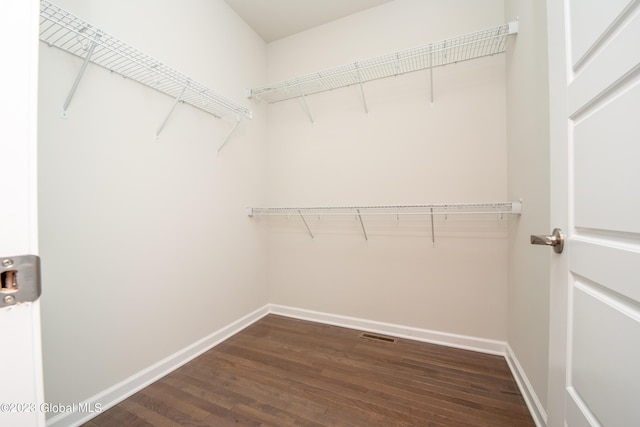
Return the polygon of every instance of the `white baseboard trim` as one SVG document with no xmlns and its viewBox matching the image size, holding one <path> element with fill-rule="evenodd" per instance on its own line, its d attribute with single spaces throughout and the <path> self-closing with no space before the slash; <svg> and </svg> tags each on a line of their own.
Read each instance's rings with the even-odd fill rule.
<svg viewBox="0 0 640 427">
<path fill-rule="evenodd" d="M 78 408 L 99 408 L 103 411 L 115 405 L 145 387 L 188 362 L 254 323 L 269 313 L 269 305 L 266 305 L 233 322 L 204 338 L 173 354 L 111 387 L 74 406 Z M 59 414 L 47 420 L 46 425 L 51 427 L 72 426 L 78 426 L 97 416 L 99 412 L 87 413 L 76 410 Z"/>
<path fill-rule="evenodd" d="M 357 318 L 320 312 L 273 304 L 270 304 L 270 313 L 305 320 L 382 334 L 418 341 L 431 343 L 489 354 L 505 356 L 506 342 L 501 341 L 454 334 L 412 327 Z"/>
<path fill-rule="evenodd" d="M 523 397 L 528 408 L 537 427 L 547 427 L 547 415 L 545 410 L 521 366 L 509 344 L 507 344 L 506 347 L 505 358 L 507 362 Z"/>
</svg>

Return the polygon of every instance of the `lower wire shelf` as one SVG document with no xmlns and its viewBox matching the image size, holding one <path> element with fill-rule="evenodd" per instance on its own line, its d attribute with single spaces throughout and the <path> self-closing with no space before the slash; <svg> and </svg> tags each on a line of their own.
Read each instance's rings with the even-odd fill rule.
<svg viewBox="0 0 640 427">
<path fill-rule="evenodd" d="M 251 217 L 272 216 L 299 216 L 312 240 L 314 236 L 305 216 L 342 216 L 347 215 L 354 216 L 359 220 L 365 240 L 369 241 L 363 217 L 367 215 L 392 215 L 398 217 L 402 215 L 418 215 L 429 216 L 431 220 L 432 242 L 435 244 L 434 216 L 439 215 L 447 216 L 452 215 L 497 215 L 502 218 L 506 215 L 522 215 L 523 201 L 512 201 L 506 202 L 456 203 L 444 203 L 413 205 L 328 206 L 318 207 L 247 207 L 247 215 Z"/>
</svg>

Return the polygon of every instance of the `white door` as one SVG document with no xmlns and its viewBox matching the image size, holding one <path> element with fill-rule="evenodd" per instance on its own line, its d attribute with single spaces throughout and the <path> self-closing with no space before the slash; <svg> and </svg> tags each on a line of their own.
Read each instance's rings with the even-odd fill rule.
<svg viewBox="0 0 640 427">
<path fill-rule="evenodd" d="M 38 27 L 39 5 L 38 0 L 3 0 L 0 16 L 0 43 L 2 55 L 0 74 L 3 90 L 0 114 L 0 259 L 9 267 L 11 255 L 37 254 L 36 160 Z M 41 355 L 39 305 L 37 301 L 33 303 L 13 304 L 0 310 L 0 425 L 16 427 L 27 426 L 44 426 L 42 369 Z M 11 302 L 12 292 L 5 286 L 4 293 L 0 288 L 0 300 Z M 5 269 L 5 284 L 7 279 L 6 272 L 11 270 Z"/>
<path fill-rule="evenodd" d="M 552 225 L 563 228 L 568 239 L 564 253 L 552 256 L 548 422 L 549 427 L 586 426 L 626 427 L 640 424 L 640 0 L 548 0 L 548 30 L 551 122 L 552 186 L 551 191 Z"/>
</svg>

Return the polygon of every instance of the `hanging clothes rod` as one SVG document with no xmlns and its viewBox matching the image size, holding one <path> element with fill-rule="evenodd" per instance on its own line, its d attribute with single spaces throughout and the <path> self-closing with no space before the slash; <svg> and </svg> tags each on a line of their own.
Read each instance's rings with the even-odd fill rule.
<svg viewBox="0 0 640 427">
<path fill-rule="evenodd" d="M 65 102 L 63 114 L 66 118 L 66 112 L 88 62 L 92 62 L 124 77 L 135 81 L 170 96 L 174 99 L 173 107 L 155 135 L 159 134 L 175 107 L 179 102 L 188 104 L 218 118 L 232 117 L 234 123 L 242 117 L 251 119 L 252 115 L 251 110 L 219 94 L 170 67 L 132 47 L 50 2 L 45 0 L 40 1 L 40 40 L 49 46 L 53 46 L 83 59 L 84 63 Z"/>
</svg>

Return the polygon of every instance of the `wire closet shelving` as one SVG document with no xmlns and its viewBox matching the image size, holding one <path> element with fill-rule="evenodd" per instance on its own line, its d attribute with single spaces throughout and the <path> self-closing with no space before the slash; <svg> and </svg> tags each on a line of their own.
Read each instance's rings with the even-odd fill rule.
<svg viewBox="0 0 640 427">
<path fill-rule="evenodd" d="M 431 223 L 432 242 L 435 243 L 434 216 L 439 215 L 445 216 L 452 215 L 495 215 L 502 219 L 506 215 L 520 215 L 522 211 L 522 201 L 515 201 L 511 202 L 499 202 L 432 204 L 416 205 L 385 205 L 363 206 L 321 207 L 247 207 L 247 215 L 251 217 L 272 216 L 284 216 L 289 217 L 296 216 L 300 218 L 311 238 L 315 238 L 305 216 L 355 216 L 359 221 L 365 240 L 369 241 L 363 217 L 367 215 L 389 215 L 399 217 L 403 215 L 420 215 L 430 217 Z"/>
<path fill-rule="evenodd" d="M 295 98 L 304 98 L 309 95 L 357 84 L 361 86 L 361 93 L 364 100 L 363 83 L 370 81 L 428 69 L 432 72 L 433 68 L 505 52 L 508 35 L 518 33 L 518 22 L 514 21 L 507 24 L 449 39 L 435 42 L 418 47 L 404 50 L 373 58 L 348 64 L 301 76 L 249 90 L 249 97 L 270 103 L 274 103 Z M 431 100 L 433 103 L 433 78 L 431 74 Z M 366 99 L 364 103 L 366 109 Z"/>
<path fill-rule="evenodd" d="M 69 12 L 46 0 L 40 0 L 40 40 L 50 46 L 56 47 L 85 60 L 63 106 L 63 117 L 67 116 L 67 110 L 88 63 L 92 62 L 124 77 L 135 81 L 174 98 L 174 102 L 169 113 L 156 132 L 156 137 L 159 135 L 175 107 L 180 102 L 188 104 L 218 118 L 233 119 L 237 123 L 243 118 L 252 118 L 251 110 L 221 95 L 170 67 L 119 40 Z"/>
</svg>

